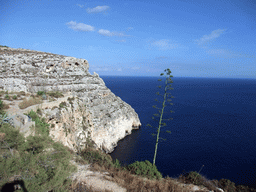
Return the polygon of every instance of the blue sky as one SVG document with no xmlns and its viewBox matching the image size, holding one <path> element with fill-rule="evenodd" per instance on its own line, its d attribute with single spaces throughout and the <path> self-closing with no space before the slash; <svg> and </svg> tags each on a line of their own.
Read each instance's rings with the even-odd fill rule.
<svg viewBox="0 0 256 192">
<path fill-rule="evenodd" d="M 100 75 L 131 76 L 159 76 L 166 68 L 170 68 L 174 77 L 256 78 L 256 0 L 157 0 L 153 1 L 149 0 L 124 1 L 120 0 L 83 1 L 77 0 L 61 1 L 37 0 L 0 0 L 0 44 L 15 48 L 23 48 L 87 59 L 90 65 L 89 73 L 96 72 Z"/>
</svg>

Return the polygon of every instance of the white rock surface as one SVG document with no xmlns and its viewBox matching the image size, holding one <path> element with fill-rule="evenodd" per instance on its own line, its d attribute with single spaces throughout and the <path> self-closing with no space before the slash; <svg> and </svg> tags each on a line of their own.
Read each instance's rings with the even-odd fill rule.
<svg viewBox="0 0 256 192">
<path fill-rule="evenodd" d="M 86 146 L 86 138 L 90 135 L 95 147 L 105 151 L 107 153 L 112 152 L 120 139 L 124 138 L 127 134 L 131 134 L 131 129 L 138 129 L 141 125 L 138 115 L 131 106 L 115 95 L 106 87 L 104 82 L 96 72 L 93 76 L 88 72 L 89 66 L 87 60 L 53 54 L 22 49 L 4 48 L 0 48 L 0 90 L 17 92 L 22 91 L 26 93 L 36 93 L 39 91 L 59 91 L 65 94 L 65 97 L 59 98 L 55 101 L 50 102 L 46 100 L 43 104 L 32 106 L 22 111 L 37 110 L 38 107 L 42 109 L 43 115 L 48 123 L 53 124 L 50 128 L 50 135 L 55 141 L 60 141 L 66 146 L 75 151 L 79 150 Z M 63 108 L 59 107 L 60 103 L 66 103 Z"/>
</svg>

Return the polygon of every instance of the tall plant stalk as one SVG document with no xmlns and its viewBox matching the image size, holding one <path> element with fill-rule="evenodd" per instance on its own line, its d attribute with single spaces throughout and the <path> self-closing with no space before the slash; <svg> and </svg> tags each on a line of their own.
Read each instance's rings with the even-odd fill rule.
<svg viewBox="0 0 256 192">
<path fill-rule="evenodd" d="M 164 95 L 159 94 L 159 92 L 155 93 L 158 95 L 163 96 L 163 99 L 162 108 L 159 108 L 155 106 L 152 107 L 158 109 L 159 109 L 160 117 L 159 116 L 159 114 L 154 114 L 154 116 L 158 117 L 159 117 L 159 123 L 158 127 L 156 127 L 157 129 L 157 134 L 155 149 L 153 161 L 153 165 L 155 165 L 156 155 L 157 155 L 157 151 L 159 140 L 160 139 L 167 140 L 159 137 L 161 128 L 162 127 L 166 126 L 166 123 L 162 123 L 163 120 L 170 120 L 173 118 L 167 119 L 163 119 L 164 109 L 167 105 L 165 105 L 166 101 L 169 102 L 172 100 L 167 97 L 171 94 L 167 92 L 169 91 L 167 90 L 172 90 L 171 85 L 168 83 L 173 83 L 171 79 L 172 75 L 171 74 L 170 76 L 171 72 L 169 68 L 164 70 L 166 73 L 165 87 L 164 91 Z M 168 130 L 165 132 L 170 133 L 172 132 Z M 161 73 L 160 76 L 163 76 L 164 74 L 165 73 Z M 146 125 L 151 127 L 153 127 L 149 124 Z M 161 81 L 163 79 L 158 79 L 158 81 Z M 155 101 L 159 102 L 156 98 Z M 175 111 L 169 111 L 172 113 Z M 156 134 L 151 134 L 154 136 L 156 135 Z M 153 120 L 156 118 L 152 117 Z M 160 88 L 161 88 L 161 86 L 157 86 Z M 173 103 L 169 103 L 172 105 L 173 105 Z M 172 95 L 171 98 L 174 98 Z"/>
</svg>

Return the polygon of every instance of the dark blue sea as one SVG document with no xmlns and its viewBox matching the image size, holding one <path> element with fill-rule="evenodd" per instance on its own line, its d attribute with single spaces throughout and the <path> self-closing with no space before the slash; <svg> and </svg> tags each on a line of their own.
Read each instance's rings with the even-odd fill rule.
<svg viewBox="0 0 256 192">
<path fill-rule="evenodd" d="M 173 118 L 173 120 L 163 121 L 168 125 L 161 128 L 160 137 L 167 140 L 159 142 L 156 159 L 156 165 L 163 176 L 177 177 L 184 172 L 197 171 L 204 165 L 200 173 L 209 179 L 215 179 L 219 180 L 223 178 L 230 180 L 238 185 L 240 184 L 252 187 L 256 187 L 256 79 L 240 79 L 212 78 L 172 77 L 172 84 L 173 90 L 169 91 L 174 98 L 172 100 L 173 105 L 168 105 L 165 109 L 164 119 Z M 151 128 L 146 126 L 148 123 L 156 127 L 159 122 L 152 120 L 152 115 L 159 112 L 151 106 L 156 105 L 161 108 L 161 103 L 156 103 L 155 98 L 163 102 L 163 98 L 154 94 L 159 91 L 163 95 L 163 89 L 156 87 L 160 85 L 164 86 L 164 81 L 158 81 L 159 77 L 129 77 L 101 76 L 108 88 L 123 100 L 132 106 L 137 113 L 142 124 L 141 129 L 132 131 L 132 134 L 119 141 L 117 146 L 114 151 L 110 154 L 113 159 L 117 159 L 124 165 L 130 164 L 136 161 L 142 161 L 149 160 L 152 164 L 155 150 L 156 137 L 151 136 L 151 133 L 157 133 L 156 128 Z M 171 134 L 166 133 L 165 130 L 170 130 Z M 170 113 L 171 109 L 175 113 Z"/>
</svg>

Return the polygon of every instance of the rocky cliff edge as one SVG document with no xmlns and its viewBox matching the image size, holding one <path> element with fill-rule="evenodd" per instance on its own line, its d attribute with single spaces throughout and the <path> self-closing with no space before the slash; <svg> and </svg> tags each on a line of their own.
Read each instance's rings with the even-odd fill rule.
<svg viewBox="0 0 256 192">
<path fill-rule="evenodd" d="M 60 141 L 66 146 L 75 151 L 81 150 L 87 144 L 86 139 L 89 135 L 94 144 L 94 147 L 102 150 L 108 153 L 112 152 L 118 141 L 125 137 L 126 135 L 131 134 L 132 129 L 138 129 L 141 125 L 138 115 L 133 108 L 119 97 L 112 93 L 105 85 L 104 81 L 95 72 L 92 76 L 88 71 L 89 67 L 88 60 L 49 53 L 29 50 L 0 47 L 0 90 L 11 92 L 18 92 L 23 91 L 28 94 L 34 94 L 39 91 L 50 92 L 58 91 L 64 94 L 64 97 L 51 101 L 46 98 L 42 104 L 29 107 L 25 109 L 9 110 L 12 116 L 17 112 L 21 118 L 23 113 L 40 108 L 42 112 L 42 116 L 46 118 L 47 123 L 51 124 L 50 129 L 50 136 L 56 141 Z"/>
</svg>

